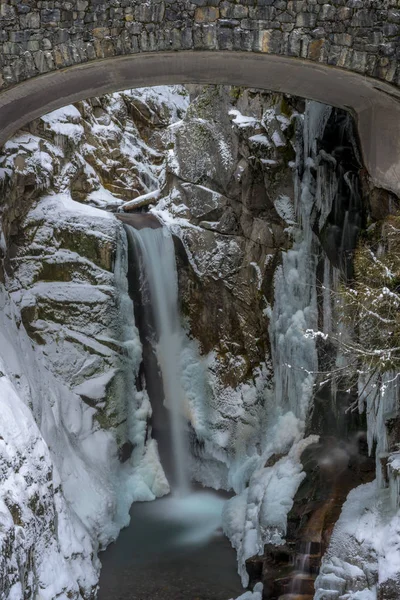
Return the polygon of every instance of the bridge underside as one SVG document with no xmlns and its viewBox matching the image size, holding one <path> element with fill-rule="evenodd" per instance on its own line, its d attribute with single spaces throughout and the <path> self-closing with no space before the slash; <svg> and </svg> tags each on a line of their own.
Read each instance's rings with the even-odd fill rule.
<svg viewBox="0 0 400 600">
<path fill-rule="evenodd" d="M 250 87 L 291 94 L 350 110 L 356 119 L 365 165 L 375 185 L 391 191 L 400 197 L 400 90 L 381 82 L 344 70 L 295 58 L 281 57 L 275 55 L 222 51 L 180 51 L 176 52 L 148 53 L 98 60 L 40 76 L 17 85 L 0 94 L 0 146 L 20 128 L 46 113 L 66 105 L 83 99 L 129 88 L 182 83 L 220 84 Z"/>
</svg>

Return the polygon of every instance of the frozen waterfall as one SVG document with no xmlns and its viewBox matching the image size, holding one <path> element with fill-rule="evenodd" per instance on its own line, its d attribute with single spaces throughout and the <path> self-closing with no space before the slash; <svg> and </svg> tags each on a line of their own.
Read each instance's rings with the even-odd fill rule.
<svg viewBox="0 0 400 600">
<path fill-rule="evenodd" d="M 178 495 L 183 496 L 187 495 L 189 491 L 189 478 L 187 460 L 188 451 L 183 414 L 184 408 L 184 393 L 181 382 L 180 366 L 183 333 L 180 324 L 178 308 L 178 294 L 177 275 L 174 246 L 171 234 L 167 228 L 159 226 L 154 227 L 150 225 L 138 228 L 125 224 L 126 230 L 130 246 L 134 248 L 139 265 L 141 286 L 147 286 L 156 336 L 156 356 L 161 373 L 165 404 L 170 414 L 170 427 L 174 484 L 174 489 Z"/>
<path fill-rule="evenodd" d="M 313 230 L 318 213 L 326 219 L 331 207 L 326 207 L 320 197 L 319 182 L 315 181 L 313 173 L 317 156 L 317 141 L 322 135 L 332 108 L 315 102 L 308 102 L 303 126 L 299 128 L 298 139 L 298 167 L 295 178 L 295 194 L 294 213 L 297 224 L 292 231 L 294 240 L 293 247 L 282 255 L 282 265 L 277 268 L 274 276 L 275 298 L 269 330 L 274 371 L 276 404 L 283 412 L 290 411 L 300 420 L 305 421 L 307 416 L 318 366 L 318 359 L 315 340 L 305 334 L 306 330 L 318 330 L 317 287 L 317 268 L 320 251 L 320 245 Z M 328 187 L 325 180 L 324 187 Z"/>
</svg>

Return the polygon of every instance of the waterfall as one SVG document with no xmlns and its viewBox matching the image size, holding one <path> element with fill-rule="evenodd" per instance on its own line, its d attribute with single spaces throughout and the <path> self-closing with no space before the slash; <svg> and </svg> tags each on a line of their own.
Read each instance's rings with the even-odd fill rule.
<svg viewBox="0 0 400 600">
<path fill-rule="evenodd" d="M 174 487 L 177 494 L 181 496 L 187 495 L 190 487 L 187 461 L 188 447 L 185 434 L 185 425 L 183 416 L 184 404 L 184 394 L 181 382 L 180 364 L 183 334 L 180 323 L 178 308 L 178 294 L 177 275 L 174 246 L 171 234 L 165 227 L 153 227 L 154 223 L 150 221 L 148 225 L 141 223 L 138 229 L 125 222 L 125 226 L 129 245 L 135 249 L 136 258 L 139 262 L 141 284 L 148 287 L 149 296 L 156 335 L 156 355 L 162 378 L 165 405 L 169 409 L 170 421 L 170 440 L 172 451 Z"/>
</svg>

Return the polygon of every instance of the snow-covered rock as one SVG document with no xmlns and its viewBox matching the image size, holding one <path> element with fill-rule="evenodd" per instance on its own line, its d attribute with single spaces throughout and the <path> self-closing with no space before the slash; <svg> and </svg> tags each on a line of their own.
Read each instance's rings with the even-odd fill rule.
<svg viewBox="0 0 400 600">
<path fill-rule="evenodd" d="M 142 352 L 127 281 L 127 244 L 122 224 L 110 213 L 100 209 L 111 208 L 160 184 L 163 168 L 162 152 L 156 149 L 161 130 L 186 106 L 184 89 L 125 92 L 58 110 L 31 124 L 29 133 L 18 134 L 7 143 L 0 159 L 3 192 L 1 253 L 4 259 L 0 280 L 0 397 L 2 420 L 0 435 L 1 502 L 0 519 L 0 597 L 6 599 L 70 597 L 91 599 L 95 594 L 100 568 L 97 552 L 111 542 L 129 521 L 129 509 L 133 500 L 151 500 L 170 491 L 160 463 L 156 443 L 148 436 L 147 425 L 152 410 L 145 390 L 136 387 Z M 128 113 L 138 105 L 147 107 L 157 125 L 152 146 L 143 140 L 150 133 L 143 124 L 140 133 Z"/>
<path fill-rule="evenodd" d="M 203 428 L 196 428 L 201 458 L 194 467 L 197 479 L 214 486 L 233 487 L 228 471 L 244 452 L 251 456 L 260 440 L 271 381 L 267 307 L 273 298 L 272 284 L 273 274 L 282 248 L 290 244 L 289 237 L 284 233 L 285 224 L 275 210 L 273 199 L 275 194 L 294 194 L 291 165 L 287 162 L 295 156 L 292 144 L 293 128 L 291 124 L 297 113 L 295 106 L 289 106 L 283 98 L 273 98 L 268 94 L 224 87 L 207 86 L 191 89 L 191 105 L 182 120 L 170 126 L 165 191 L 153 211 L 170 227 L 183 244 L 178 247 L 178 269 L 182 311 L 187 320 L 188 334 L 195 339 L 204 358 L 207 383 L 207 392 L 200 391 L 193 401 L 197 424 L 202 422 Z M 269 138 L 269 150 L 252 148 L 251 136 L 261 131 Z M 278 129 L 285 141 L 285 148 L 274 144 L 273 135 Z"/>
</svg>

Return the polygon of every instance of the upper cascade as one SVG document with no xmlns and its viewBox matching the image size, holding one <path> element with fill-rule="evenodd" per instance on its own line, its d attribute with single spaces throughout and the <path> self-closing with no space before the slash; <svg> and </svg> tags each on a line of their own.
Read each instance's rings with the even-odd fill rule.
<svg viewBox="0 0 400 600">
<path fill-rule="evenodd" d="M 146 218 L 139 215 L 139 219 L 132 218 L 124 219 L 129 244 L 134 250 L 139 263 L 141 285 L 148 285 L 150 305 L 156 333 L 156 354 L 159 367 L 161 371 L 165 403 L 170 412 L 171 441 L 173 465 L 174 491 L 181 496 L 185 496 L 189 493 L 190 487 L 187 460 L 188 449 L 183 416 L 184 408 L 184 393 L 181 382 L 180 364 L 183 334 L 180 323 L 178 307 L 178 288 L 174 246 L 171 234 L 166 227 L 156 226 L 156 219 L 150 215 Z M 130 220 L 134 225 L 126 223 Z"/>
</svg>

